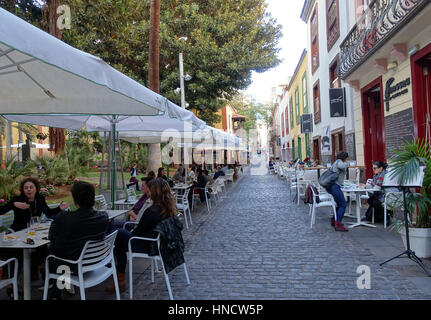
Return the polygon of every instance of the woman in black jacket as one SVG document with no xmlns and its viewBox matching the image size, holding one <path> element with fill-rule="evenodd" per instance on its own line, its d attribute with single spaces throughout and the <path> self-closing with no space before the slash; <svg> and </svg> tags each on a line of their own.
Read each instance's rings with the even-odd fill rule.
<svg viewBox="0 0 431 320">
<path fill-rule="evenodd" d="M 117 274 L 120 291 L 124 291 L 126 286 L 125 275 L 125 271 L 127 262 L 128 242 L 131 237 L 137 237 L 156 238 L 158 234 L 152 230 L 162 221 L 167 218 L 175 216 L 177 212 L 176 203 L 171 192 L 169 185 L 163 178 L 158 178 L 151 181 L 148 186 L 150 190 L 153 205 L 144 212 L 136 228 L 131 232 L 123 229 L 118 231 L 115 243 L 114 253 L 117 263 Z M 131 243 L 134 251 L 143 252 L 149 252 L 150 242 L 136 241 Z M 111 292 L 115 292 L 115 288 L 113 285 L 106 288 L 107 291 Z"/>
<path fill-rule="evenodd" d="M 12 210 L 14 211 L 14 220 L 11 228 L 16 232 L 25 229 L 30 221 L 31 217 L 40 217 L 44 213 L 47 217 L 52 218 L 58 213 L 66 209 L 70 206 L 70 203 L 62 203 L 58 207 L 53 209 L 49 208 L 46 202 L 45 197 L 39 194 L 40 186 L 38 180 L 31 178 L 25 178 L 20 185 L 20 195 L 14 197 L 7 203 L 3 206 L 0 206 L 0 216 Z M 46 247 L 41 247 L 32 254 L 31 278 L 35 280 L 38 278 L 37 267 L 44 262 L 42 258 L 46 256 Z M 11 257 L 17 258 L 19 262 L 19 268 L 22 269 L 22 250 L 12 249 L 4 249 L 0 250 L 0 258 L 7 259 Z M 7 288 L 8 295 L 12 298 L 12 288 Z"/>
<path fill-rule="evenodd" d="M 44 213 L 49 218 L 53 218 L 58 213 L 66 209 L 70 206 L 70 203 L 61 203 L 59 207 L 53 209 L 49 208 L 46 202 L 45 197 L 39 194 L 40 188 L 39 182 L 33 178 L 25 178 L 20 185 L 20 195 L 14 197 L 5 205 L 0 207 L 0 216 L 12 210 L 14 211 L 14 221 L 11 227 L 15 232 L 25 229 L 30 221 L 31 217 L 39 217 Z"/>
</svg>

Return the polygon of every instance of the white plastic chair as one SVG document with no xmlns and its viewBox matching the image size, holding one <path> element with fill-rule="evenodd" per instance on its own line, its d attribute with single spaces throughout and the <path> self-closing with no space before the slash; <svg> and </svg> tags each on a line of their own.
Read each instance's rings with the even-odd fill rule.
<svg viewBox="0 0 431 320">
<path fill-rule="evenodd" d="M 312 187 L 313 200 L 313 204 L 308 205 L 310 206 L 309 215 L 311 216 L 310 227 L 311 229 L 315 223 L 315 212 L 316 208 L 327 207 L 332 207 L 334 214 L 335 221 L 337 221 L 336 205 L 334 200 L 332 196 L 330 197 L 320 197 L 318 193 L 317 195 Z M 314 187 L 318 190 L 316 186 L 313 184 L 309 184 L 309 185 Z M 317 203 L 317 197 L 319 197 L 320 201 L 321 202 Z"/>
<path fill-rule="evenodd" d="M 85 288 L 93 287 L 101 283 L 111 276 L 114 278 L 114 282 L 117 300 L 120 300 L 120 295 L 113 251 L 115 241 L 118 231 L 116 231 L 107 236 L 103 240 L 95 241 L 87 241 L 85 244 L 80 256 L 76 261 L 60 258 L 50 254 L 46 259 L 46 273 L 43 300 L 47 300 L 49 280 L 52 279 L 57 279 L 64 274 L 50 273 L 49 268 L 49 259 L 56 259 L 71 264 L 76 264 L 78 267 L 78 275 L 71 275 L 70 278 L 71 285 L 78 286 L 80 289 L 81 300 L 86 300 L 85 293 Z M 110 263 L 110 267 L 106 266 Z"/>
<path fill-rule="evenodd" d="M 5 267 L 3 266 L 9 265 L 11 268 L 12 262 L 14 266 L 13 277 L 6 279 L 0 280 L 0 289 L 12 284 L 13 288 L 13 290 L 14 300 L 18 300 L 18 261 L 16 258 L 12 258 L 6 261 L 4 261 L 0 260 L 0 267 Z M 9 268 L 9 272 L 10 274 L 10 270 Z"/>
<path fill-rule="evenodd" d="M 133 237 L 129 239 L 128 248 L 129 273 L 129 281 L 130 299 L 133 299 L 133 259 L 138 258 L 151 259 L 151 280 L 154 284 L 154 271 L 157 265 L 157 261 L 161 261 L 162 268 L 170 299 L 173 300 L 173 296 L 168 275 L 166 272 L 163 261 L 163 259 L 160 253 L 160 234 L 158 234 L 157 238 Z M 157 242 L 157 246 L 159 255 L 154 256 L 150 256 L 146 253 L 134 252 L 131 245 L 133 241 L 148 241 Z M 187 284 L 190 284 L 186 263 L 183 264 Z"/>
<path fill-rule="evenodd" d="M 234 174 L 234 170 L 230 169 L 226 171 L 225 176 L 225 180 L 226 182 L 231 181 L 232 183 L 234 182 L 233 178 Z"/>
<path fill-rule="evenodd" d="M 14 213 L 15 212 L 11 211 L 1 216 L 0 217 L 0 226 L 5 226 L 3 227 L 9 228 L 12 226 L 14 219 Z"/>
<path fill-rule="evenodd" d="M 129 188 L 126 190 L 127 198 L 127 199 L 132 200 L 136 200 L 137 196 L 136 191 L 134 188 Z"/>
<path fill-rule="evenodd" d="M 203 190 L 205 195 L 205 197 L 208 213 L 209 213 L 211 208 L 211 204 L 208 197 L 209 192 L 208 188 L 209 184 L 209 181 L 208 181 L 204 188 L 199 188 L 195 187 L 194 190 Z M 195 198 L 201 199 L 200 198 L 200 193 L 197 194 L 193 193 L 192 202 L 192 211 L 194 207 L 194 202 Z"/>
<path fill-rule="evenodd" d="M 177 202 L 176 204 L 178 212 L 179 210 L 179 215 L 184 214 L 185 224 L 186 222 L 186 228 L 189 229 L 187 219 L 187 212 L 188 212 L 190 223 L 191 226 L 192 224 L 192 220 L 190 207 L 188 199 L 189 191 L 190 193 L 190 188 L 186 189 L 183 195 L 178 195 L 177 198 Z"/>
<path fill-rule="evenodd" d="M 106 200 L 104 195 L 96 195 L 95 198 L 95 206 L 96 204 L 99 208 L 99 210 L 105 210 L 109 209 L 109 205 Z"/>
</svg>

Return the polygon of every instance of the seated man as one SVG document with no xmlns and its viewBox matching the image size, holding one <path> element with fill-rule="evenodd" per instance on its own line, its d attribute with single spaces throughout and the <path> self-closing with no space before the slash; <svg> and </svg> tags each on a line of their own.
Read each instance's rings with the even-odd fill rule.
<svg viewBox="0 0 431 320">
<path fill-rule="evenodd" d="M 184 172 L 185 172 L 184 168 L 181 164 L 178 169 L 173 176 L 173 178 L 172 178 L 174 182 L 185 182 L 185 176 Z"/>
<path fill-rule="evenodd" d="M 75 182 L 71 190 L 74 203 L 78 209 L 69 213 L 64 211 L 57 215 L 55 219 L 51 224 L 48 237 L 51 242 L 50 249 L 50 253 L 61 258 L 72 260 L 78 259 L 86 242 L 90 240 L 99 240 L 104 239 L 108 225 L 109 220 L 106 212 L 98 212 L 93 210 L 95 194 L 94 186 L 86 182 Z M 56 272 L 58 266 L 66 264 L 63 261 L 51 259 L 49 267 L 51 273 Z M 60 298 L 61 291 L 54 285 L 53 298 Z M 70 265 L 72 274 L 77 271 L 77 265 Z"/>
<path fill-rule="evenodd" d="M 214 175 L 213 179 L 215 180 L 219 177 L 221 176 L 225 176 L 225 174 L 222 170 L 221 166 L 217 166 L 217 171 Z"/>
</svg>

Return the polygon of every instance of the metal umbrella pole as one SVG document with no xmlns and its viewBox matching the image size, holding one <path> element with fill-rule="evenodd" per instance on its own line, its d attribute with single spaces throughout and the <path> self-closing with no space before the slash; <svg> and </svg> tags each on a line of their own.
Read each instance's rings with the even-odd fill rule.
<svg viewBox="0 0 431 320">
<path fill-rule="evenodd" d="M 111 169 L 112 167 L 111 178 L 111 200 L 112 210 L 113 208 L 114 210 L 116 194 L 115 196 L 116 188 L 116 154 L 115 150 L 116 132 L 116 117 L 114 114 L 113 116 L 111 128 L 112 140 L 112 147 L 111 151 L 112 157 L 112 162 Z"/>
</svg>

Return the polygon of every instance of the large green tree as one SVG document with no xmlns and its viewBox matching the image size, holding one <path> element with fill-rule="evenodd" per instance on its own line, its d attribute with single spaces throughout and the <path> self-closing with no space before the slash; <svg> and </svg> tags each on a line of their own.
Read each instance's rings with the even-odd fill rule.
<svg viewBox="0 0 431 320">
<path fill-rule="evenodd" d="M 212 124 L 218 120 L 216 111 L 239 90 L 244 89 L 251 83 L 252 71 L 264 72 L 276 66 L 280 61 L 277 56 L 279 50 L 277 46 L 281 35 L 281 28 L 266 10 L 267 6 L 264 0 L 165 0 L 161 2 L 160 23 L 160 93 L 180 105 L 180 96 L 175 94 L 174 90 L 179 87 L 179 77 L 178 54 L 183 51 L 185 72 L 192 76 L 192 80 L 186 83 L 186 100 L 201 118 Z M 143 84 L 148 86 L 148 55 L 150 20 L 150 1 L 142 0 L 62 0 L 60 4 L 67 4 L 71 7 L 72 25 L 70 30 L 63 30 L 63 40 L 72 45 L 100 57 L 113 66 Z M 43 12 L 40 5 L 43 0 L 9 0 L 0 0 L 0 5 L 36 24 Z M 11 1 L 19 6 L 10 6 Z"/>
</svg>

